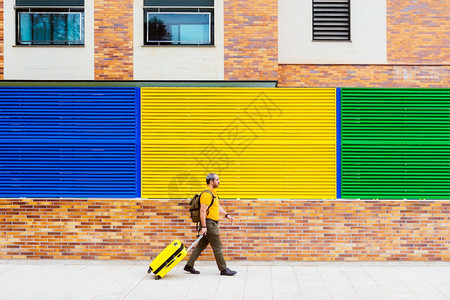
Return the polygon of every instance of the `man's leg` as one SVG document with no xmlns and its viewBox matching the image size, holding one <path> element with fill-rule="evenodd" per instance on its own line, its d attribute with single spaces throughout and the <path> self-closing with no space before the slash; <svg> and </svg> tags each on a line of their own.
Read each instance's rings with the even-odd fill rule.
<svg viewBox="0 0 450 300">
<path fill-rule="evenodd" d="M 208 227 L 207 236 L 213 250 L 214 255 L 216 262 L 217 265 L 220 271 L 224 271 L 227 267 L 223 254 L 221 238 L 220 237 L 220 230 L 218 224 L 211 222 L 207 222 L 207 229 Z"/>
<path fill-rule="evenodd" d="M 192 267 L 193 267 L 196 261 L 200 255 L 203 250 L 208 246 L 209 242 L 207 238 L 208 237 L 203 237 L 199 242 L 195 248 L 190 256 L 188 261 L 186 264 L 187 266 Z"/>
</svg>

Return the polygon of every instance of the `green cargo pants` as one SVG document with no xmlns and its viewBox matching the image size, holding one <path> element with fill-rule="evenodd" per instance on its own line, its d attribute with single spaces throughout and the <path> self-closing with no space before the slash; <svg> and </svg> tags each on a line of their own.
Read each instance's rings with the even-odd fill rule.
<svg viewBox="0 0 450 300">
<path fill-rule="evenodd" d="M 225 260 L 223 255 L 222 248 L 222 243 L 220 237 L 220 231 L 218 223 L 212 220 L 208 219 L 206 221 L 207 232 L 206 237 L 202 238 L 193 251 L 186 265 L 193 267 L 196 261 L 200 255 L 203 250 L 210 244 L 211 244 L 216 262 L 217 265 L 220 271 L 224 270 L 227 268 Z"/>
</svg>

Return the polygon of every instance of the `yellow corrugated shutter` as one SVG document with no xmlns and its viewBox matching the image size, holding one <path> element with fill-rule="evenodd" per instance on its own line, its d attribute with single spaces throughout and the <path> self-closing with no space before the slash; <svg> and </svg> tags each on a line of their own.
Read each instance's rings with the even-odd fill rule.
<svg viewBox="0 0 450 300">
<path fill-rule="evenodd" d="M 218 191 L 221 198 L 262 199 L 319 199 L 336 197 L 336 114 L 335 89 L 284 89 L 228 88 L 142 88 L 142 120 L 142 198 L 189 198 L 204 188 L 206 173 L 213 172 L 220 174 L 221 184 Z"/>
</svg>

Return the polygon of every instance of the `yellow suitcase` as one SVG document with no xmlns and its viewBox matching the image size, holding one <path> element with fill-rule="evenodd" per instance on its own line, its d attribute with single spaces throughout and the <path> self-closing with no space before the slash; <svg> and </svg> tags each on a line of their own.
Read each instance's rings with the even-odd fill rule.
<svg viewBox="0 0 450 300">
<path fill-rule="evenodd" d="M 150 264 L 148 271 L 148 274 L 152 272 L 156 275 L 155 279 L 157 280 L 163 277 L 187 255 L 188 251 L 198 243 L 203 236 L 201 234 L 187 250 L 184 245 L 179 240 L 175 240 L 162 251 Z"/>
</svg>

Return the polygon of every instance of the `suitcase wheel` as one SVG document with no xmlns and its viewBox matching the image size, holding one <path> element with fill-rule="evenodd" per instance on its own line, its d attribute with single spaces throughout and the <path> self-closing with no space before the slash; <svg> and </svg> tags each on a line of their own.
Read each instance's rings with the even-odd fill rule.
<svg viewBox="0 0 450 300">
<path fill-rule="evenodd" d="M 147 273 L 151 273 L 152 272 L 152 268 L 150 266 L 147 272 Z"/>
<path fill-rule="evenodd" d="M 155 278 L 155 280 L 157 280 L 161 279 L 161 276 L 157 275 Z"/>
</svg>

